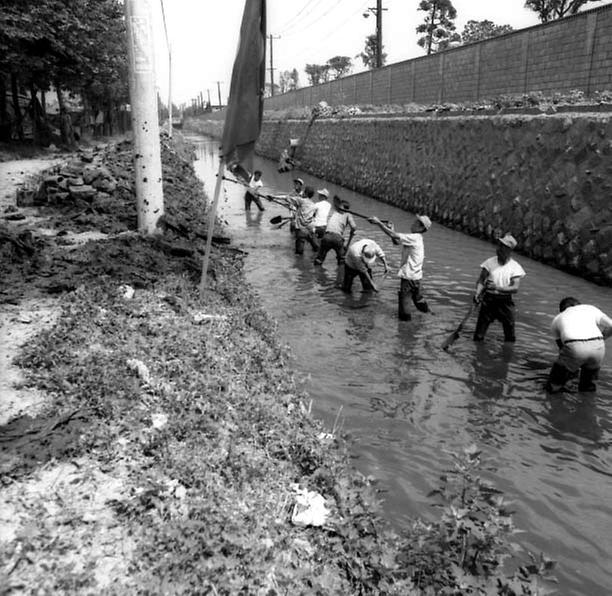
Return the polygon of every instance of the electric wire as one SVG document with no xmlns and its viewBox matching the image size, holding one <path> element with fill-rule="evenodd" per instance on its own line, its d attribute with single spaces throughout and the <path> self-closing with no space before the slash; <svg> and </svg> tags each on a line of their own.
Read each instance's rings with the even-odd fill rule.
<svg viewBox="0 0 612 596">
<path fill-rule="evenodd" d="M 321 3 L 322 0 L 309 0 L 296 14 L 292 16 L 281 26 L 275 29 L 282 31 L 293 26 L 298 21 L 300 16 L 308 7 L 310 5 L 315 1 L 315 4 L 307 14 L 306 12 L 306 16 L 312 12 L 317 5 Z"/>
<path fill-rule="evenodd" d="M 335 23 L 317 38 L 313 43 L 317 45 L 318 50 L 326 48 L 336 40 L 330 35 L 338 29 L 340 22 Z M 308 48 L 300 48 L 301 51 L 294 51 L 283 56 L 283 61 L 286 63 L 292 61 L 302 60 L 304 55 L 304 50 L 308 51 Z M 352 19 L 356 14 L 363 11 L 366 4 L 368 4 L 369 0 L 365 0 L 361 4 L 359 8 L 347 16 L 343 16 L 342 22 L 346 23 Z M 320 43 L 323 39 L 328 39 L 321 45 Z"/>
<path fill-rule="evenodd" d="M 301 21 L 286 29 L 283 34 L 286 36 L 291 36 L 301 32 L 306 31 L 316 24 L 325 17 L 331 12 L 342 5 L 345 0 L 337 0 L 330 8 L 321 14 L 315 14 L 313 19 L 309 21 L 303 22 Z"/>
</svg>

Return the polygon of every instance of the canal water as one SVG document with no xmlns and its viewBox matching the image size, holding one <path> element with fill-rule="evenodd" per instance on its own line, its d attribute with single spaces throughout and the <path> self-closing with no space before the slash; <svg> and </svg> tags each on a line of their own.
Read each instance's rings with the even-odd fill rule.
<svg viewBox="0 0 612 596">
<path fill-rule="evenodd" d="M 612 593 L 612 350 L 610 346 L 595 395 L 570 392 L 548 397 L 542 387 L 557 350 L 548 330 L 561 298 L 569 294 L 612 314 L 612 291 L 517 255 L 527 273 L 517 297 L 517 342 L 513 346 L 503 345 L 501 325 L 493 323 L 482 345 L 471 342 L 476 317 L 469 320 L 464 333 L 447 353 L 439 346 L 468 311 L 480 263 L 495 253 L 493 245 L 434 224 L 424 237 L 426 254 L 423 290 L 435 315 L 415 313 L 411 322 L 397 321 L 397 280 L 393 274 L 380 280 L 380 293 L 363 296 L 358 278 L 350 296 L 336 288 L 336 263 L 331 252 L 323 267 L 315 268 L 309 246 L 302 257 L 293 253 L 292 238 L 286 227 L 277 230 L 268 220 L 284 211 L 270 202 L 262 215 L 253 204 L 251 213 L 244 213 L 243 188 L 227 181 L 220 197 L 220 216 L 226 220 L 235 245 L 247 250 L 246 274 L 268 313 L 278 321 L 280 337 L 293 351 L 296 369 L 313 402 L 313 410 L 330 429 L 338 416 L 351 438 L 356 468 L 380 480 L 386 514 L 398 529 L 413 517 L 434 518 L 437 514 L 426 494 L 439 485 L 439 476 L 450 466 L 448 451 L 458 451 L 474 442 L 482 451 L 488 468 L 484 474 L 515 503 L 515 525 L 526 532 L 516 538 L 535 553 L 542 551 L 559 562 L 559 594 L 601 596 Z M 396 230 L 407 231 L 414 217 L 409 213 L 300 172 L 278 174 L 275 162 L 256 160 L 266 186 L 289 192 L 295 174 L 317 189 L 324 187 L 350 201 L 352 210 L 394 221 Z M 194 165 L 211 199 L 218 165 L 218 141 L 194 136 L 198 158 Z M 363 219 L 356 219 L 359 238 L 373 238 L 384 248 L 393 267 L 399 262 L 399 251 L 382 232 Z"/>
</svg>

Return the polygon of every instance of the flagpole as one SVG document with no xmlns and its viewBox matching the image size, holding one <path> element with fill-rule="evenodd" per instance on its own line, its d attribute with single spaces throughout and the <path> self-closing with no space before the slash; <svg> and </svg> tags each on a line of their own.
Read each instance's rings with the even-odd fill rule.
<svg viewBox="0 0 612 596">
<path fill-rule="evenodd" d="M 220 158 L 219 166 L 217 176 L 214 192 L 213 202 L 208 215 L 208 227 L 205 252 L 202 263 L 202 270 L 200 286 L 200 296 L 203 297 L 207 284 L 207 273 L 211 248 L 218 203 L 224 171 L 224 160 Z"/>
</svg>

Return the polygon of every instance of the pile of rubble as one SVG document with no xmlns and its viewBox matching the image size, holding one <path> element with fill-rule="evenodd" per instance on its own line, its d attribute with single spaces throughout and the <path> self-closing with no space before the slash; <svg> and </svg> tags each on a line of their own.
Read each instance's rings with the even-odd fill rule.
<svg viewBox="0 0 612 596">
<path fill-rule="evenodd" d="M 63 164 L 55 167 L 48 171 L 46 176 L 33 188 L 26 187 L 19 190 L 17 196 L 17 206 L 24 207 L 49 205 L 62 206 L 68 203 L 85 201 L 95 207 L 103 207 L 110 199 L 112 194 L 117 188 L 117 181 L 106 166 L 102 162 L 103 156 L 102 152 L 89 151 L 80 153 L 78 156 Z"/>
</svg>

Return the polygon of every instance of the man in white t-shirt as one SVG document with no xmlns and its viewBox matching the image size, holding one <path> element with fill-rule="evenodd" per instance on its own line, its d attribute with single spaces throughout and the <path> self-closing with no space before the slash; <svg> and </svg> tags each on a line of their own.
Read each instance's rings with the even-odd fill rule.
<svg viewBox="0 0 612 596">
<path fill-rule="evenodd" d="M 325 188 L 324 188 L 317 191 L 317 200 L 315 204 L 315 211 L 313 223 L 315 236 L 319 242 L 324 234 L 326 229 L 327 221 L 331 207 L 331 203 L 329 201 L 329 191 Z"/>
<path fill-rule="evenodd" d="M 384 266 L 384 272 L 388 272 L 388 267 L 384 253 L 380 246 L 372 240 L 368 239 L 362 239 L 351 244 L 346 253 L 344 275 L 342 289 L 345 292 L 350 293 L 354 278 L 359 275 L 362 286 L 363 292 L 378 291 L 373 279 L 371 269 L 378 258 Z"/>
<path fill-rule="evenodd" d="M 427 303 L 421 293 L 421 282 L 423 275 L 424 249 L 423 234 L 429 230 L 432 224 L 430 218 L 425 215 L 417 215 L 412 225 L 410 233 L 397 233 L 390 222 L 386 224 L 376 217 L 369 218 L 370 223 L 377 225 L 392 239 L 394 243 L 402 245 L 402 251 L 400 267 L 398 273 L 400 280 L 400 289 L 398 293 L 398 318 L 404 321 L 412 319 L 409 310 L 409 300 L 411 299 L 417 309 L 422 312 L 431 312 Z"/>
<path fill-rule="evenodd" d="M 265 209 L 262 204 L 261 199 L 258 193 L 260 188 L 263 187 L 263 183 L 261 179 L 262 172 L 258 170 L 255 170 L 249 182 L 247 190 L 244 197 L 245 205 L 245 210 L 249 211 L 251 207 L 251 202 L 255 202 L 255 203 L 260 211 L 264 211 Z"/>
<path fill-rule="evenodd" d="M 515 306 L 512 298 L 519 288 L 520 281 L 526 274 L 521 265 L 511 257 L 513 251 L 516 247 L 517 243 L 513 235 L 507 234 L 499 239 L 495 257 L 491 257 L 481 264 L 481 272 L 476 285 L 476 289 L 473 299 L 475 303 L 480 304 L 480 309 L 475 331 L 473 337 L 474 341 L 482 341 L 490 324 L 497 319 L 502 324 L 505 342 L 515 342 Z"/>
<path fill-rule="evenodd" d="M 581 304 L 575 297 L 565 297 L 559 304 L 559 313 L 554 319 L 551 327 L 553 335 L 559 349 L 559 355 L 550 371 L 546 388 L 549 392 L 556 392 L 561 390 L 570 378 L 580 371 L 578 391 L 588 392 L 595 391 L 596 387 L 595 383 L 605 354 L 605 347 L 604 340 L 612 334 L 612 320 L 599 309 L 594 306 Z"/>
</svg>

